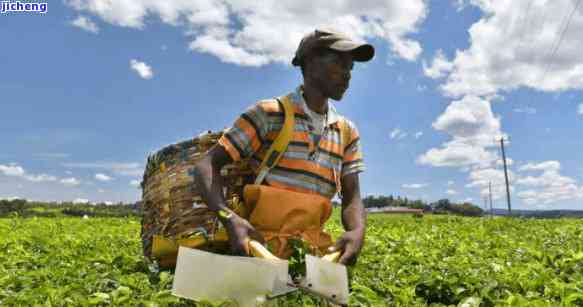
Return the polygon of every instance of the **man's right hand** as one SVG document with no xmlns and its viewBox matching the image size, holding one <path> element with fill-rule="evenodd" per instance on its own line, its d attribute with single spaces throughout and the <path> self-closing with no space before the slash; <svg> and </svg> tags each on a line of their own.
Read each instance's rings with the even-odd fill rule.
<svg viewBox="0 0 583 307">
<path fill-rule="evenodd" d="M 244 256 L 249 256 L 248 239 L 256 240 L 263 244 L 264 239 L 260 233 L 246 220 L 235 214 L 234 213 L 231 217 L 223 221 L 223 224 L 226 228 L 232 253 L 235 255 Z"/>
</svg>

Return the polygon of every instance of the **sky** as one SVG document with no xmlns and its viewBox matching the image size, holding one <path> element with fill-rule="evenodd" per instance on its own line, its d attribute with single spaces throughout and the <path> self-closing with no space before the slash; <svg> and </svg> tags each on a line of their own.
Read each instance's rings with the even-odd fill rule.
<svg viewBox="0 0 583 307">
<path fill-rule="evenodd" d="M 260 1 L 226 0 L 186 0 L 164 1 L 142 0 L 67 0 L 48 2 L 47 12 L 6 12 L 0 15 L 0 198 L 51 201 L 100 202 L 134 202 L 141 198 L 140 182 L 147 156 L 167 145 L 196 136 L 207 130 L 221 130 L 231 125 L 240 113 L 258 100 L 284 95 L 302 83 L 301 72 L 289 63 L 302 36 L 318 27 L 332 28 L 375 45 L 376 53 L 373 61 L 355 64 L 350 88 L 342 100 L 334 103 L 339 112 L 353 121 L 360 131 L 367 171 L 360 175 L 362 195 L 391 195 L 431 201 L 447 198 L 456 202 L 468 201 L 482 207 L 491 181 L 494 207 L 507 207 L 499 138 L 505 138 L 513 209 L 583 209 L 583 137 L 583 39 L 583 7 L 582 0 L 382 0 L 338 1 L 272 0 Z"/>
</svg>

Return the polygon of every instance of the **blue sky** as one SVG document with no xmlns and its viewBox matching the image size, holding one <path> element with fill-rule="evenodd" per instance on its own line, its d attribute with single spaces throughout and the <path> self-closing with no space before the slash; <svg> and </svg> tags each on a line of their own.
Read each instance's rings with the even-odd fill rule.
<svg viewBox="0 0 583 307">
<path fill-rule="evenodd" d="M 494 207 L 505 207 L 504 183 L 497 137 L 508 138 L 513 208 L 532 209 L 583 209 L 583 158 L 578 154 L 583 146 L 580 134 L 583 127 L 583 57 L 577 33 L 583 29 L 583 6 L 574 11 L 577 1 L 566 0 L 506 1 L 481 0 L 429 1 L 364 1 L 356 8 L 348 2 L 329 2 L 326 6 L 306 1 L 265 1 L 260 4 L 242 1 L 139 1 L 71 0 L 50 2 L 47 14 L 12 12 L 0 16 L 0 197 L 55 201 L 127 202 L 139 200 L 141 192 L 137 187 L 148 154 L 168 144 L 198 135 L 207 129 L 218 130 L 229 126 L 240 112 L 255 101 L 287 93 L 301 83 L 300 71 L 288 64 L 301 36 L 318 25 L 329 25 L 374 44 L 377 56 L 369 63 L 356 65 L 348 95 L 335 105 L 340 112 L 359 126 L 368 170 L 360 176 L 362 195 L 391 194 L 433 201 L 444 198 L 482 205 L 489 181 L 494 185 Z"/>
</svg>

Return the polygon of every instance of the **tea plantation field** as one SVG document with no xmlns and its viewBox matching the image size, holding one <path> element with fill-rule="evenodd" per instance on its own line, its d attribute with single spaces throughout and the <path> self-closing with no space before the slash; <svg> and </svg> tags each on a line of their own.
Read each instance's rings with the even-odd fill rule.
<svg viewBox="0 0 583 307">
<path fill-rule="evenodd" d="M 568 219 L 548 220 L 469 218 L 442 216 L 427 216 L 423 217 L 370 215 L 365 247 L 357 265 L 351 270 L 352 282 L 351 306 L 583 306 L 583 220 Z M 142 259 L 139 237 L 140 225 L 138 219 L 98 218 L 12 218 L 0 219 L 0 306 L 76 306 L 99 305 L 128 306 L 196 306 L 192 302 L 173 297 L 170 293 L 173 276 L 171 271 L 158 271 Z M 269 306 L 313 306 L 326 305 L 315 298 L 293 294 L 285 298 L 269 302 Z M 329 228 L 336 236 L 341 231 L 337 213 Z"/>
</svg>

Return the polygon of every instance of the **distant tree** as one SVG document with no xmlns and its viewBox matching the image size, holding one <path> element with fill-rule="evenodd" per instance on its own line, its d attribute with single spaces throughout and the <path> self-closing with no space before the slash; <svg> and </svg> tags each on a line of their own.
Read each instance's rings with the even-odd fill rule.
<svg viewBox="0 0 583 307">
<path fill-rule="evenodd" d="M 392 197 L 378 196 L 368 196 L 364 198 L 363 199 L 363 203 L 365 207 L 365 208 L 382 207 L 387 207 L 392 205 Z"/>
<path fill-rule="evenodd" d="M 441 199 L 436 202 L 429 204 L 421 200 L 411 200 L 406 197 L 397 196 L 396 198 L 391 195 L 387 197 L 388 196 L 368 196 L 363 199 L 363 203 L 366 208 L 400 207 L 405 207 L 415 209 L 421 209 L 427 212 L 432 212 L 436 214 L 452 214 L 466 216 L 480 216 L 484 214 L 482 209 L 468 202 L 466 202 L 459 204 L 451 202 L 449 199 Z"/>
<path fill-rule="evenodd" d="M 434 203 L 433 206 L 436 211 L 450 211 L 452 206 L 452 204 L 449 199 L 441 199 Z"/>
<path fill-rule="evenodd" d="M 481 208 L 472 204 L 468 202 L 463 202 L 465 203 L 455 205 L 454 208 L 457 213 L 464 216 L 481 216 L 485 213 L 484 212 Z"/>
<path fill-rule="evenodd" d="M 421 200 L 416 200 L 409 203 L 408 208 L 417 209 L 422 209 L 422 210 L 427 212 L 432 211 L 432 209 L 430 205 Z"/>
<path fill-rule="evenodd" d="M 102 217 L 118 217 L 141 216 L 141 207 L 138 207 L 133 204 L 126 204 L 120 203 L 113 205 L 99 204 L 95 205 L 89 204 L 74 204 L 70 202 L 64 202 L 60 203 L 52 202 L 38 202 L 36 201 L 30 202 L 20 199 L 13 200 L 0 200 L 0 217 L 5 217 L 15 213 L 22 217 L 52 217 L 65 215 L 74 216 L 82 216 L 84 215 Z"/>
</svg>

